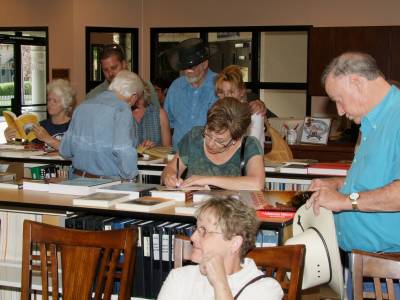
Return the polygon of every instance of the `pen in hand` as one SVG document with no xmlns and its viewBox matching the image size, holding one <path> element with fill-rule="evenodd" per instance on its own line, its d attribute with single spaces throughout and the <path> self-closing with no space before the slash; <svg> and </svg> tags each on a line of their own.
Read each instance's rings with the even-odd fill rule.
<svg viewBox="0 0 400 300">
<path fill-rule="evenodd" d="M 179 186 L 178 184 L 179 178 L 179 159 L 177 156 L 176 165 L 176 178 L 177 180 L 176 185 Z"/>
</svg>

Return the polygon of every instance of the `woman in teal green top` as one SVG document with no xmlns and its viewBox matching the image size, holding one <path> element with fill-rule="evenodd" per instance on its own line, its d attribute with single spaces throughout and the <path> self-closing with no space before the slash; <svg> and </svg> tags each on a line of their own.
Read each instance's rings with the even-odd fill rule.
<svg viewBox="0 0 400 300">
<path fill-rule="evenodd" d="M 251 121 L 251 112 L 248 104 L 231 97 L 226 97 L 217 101 L 209 110 L 207 116 L 207 123 L 205 127 L 193 127 L 182 139 L 178 144 L 178 152 L 165 168 L 162 175 L 162 181 L 166 186 L 183 188 L 195 185 L 211 185 L 230 190 L 263 190 L 265 177 L 262 148 L 257 139 L 253 137 L 247 137 L 244 147 L 244 176 L 241 175 L 241 150 L 243 138 Z M 186 180 L 181 178 L 182 174 L 187 169 Z"/>
</svg>

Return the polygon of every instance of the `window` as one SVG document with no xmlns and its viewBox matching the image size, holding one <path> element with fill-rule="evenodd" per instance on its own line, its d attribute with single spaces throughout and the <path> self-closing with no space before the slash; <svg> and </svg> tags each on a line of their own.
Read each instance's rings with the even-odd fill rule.
<svg viewBox="0 0 400 300">
<path fill-rule="evenodd" d="M 48 28 L 18 28 L 14 29 L 4 28 L 0 28 L 0 110 L 11 110 L 17 115 L 26 112 L 35 112 L 41 120 L 46 118 L 46 84 L 48 80 L 48 43 L 47 38 L 48 32 Z"/>
<path fill-rule="evenodd" d="M 247 87 L 255 93 L 266 103 L 267 107 L 279 117 L 291 117 L 302 118 L 311 113 L 311 100 L 307 93 L 307 76 L 308 36 L 311 26 L 268 26 L 264 27 L 218 27 L 196 28 L 151 28 L 151 78 L 164 77 L 170 80 L 177 78 L 180 74 L 170 68 L 165 52 L 181 41 L 193 37 L 199 37 L 209 43 L 210 47 L 214 47 L 218 51 L 209 60 L 210 68 L 215 72 L 219 72 L 228 65 L 235 64 L 241 67 L 244 78 L 247 83 Z"/>
<path fill-rule="evenodd" d="M 116 44 L 120 45 L 124 51 L 126 60 L 128 64 L 128 70 L 138 73 L 138 29 L 130 28 L 116 28 L 94 27 L 86 27 L 86 92 L 88 92 L 95 87 L 103 82 L 104 78 L 101 67 L 100 60 L 101 51 L 105 45 Z"/>
</svg>

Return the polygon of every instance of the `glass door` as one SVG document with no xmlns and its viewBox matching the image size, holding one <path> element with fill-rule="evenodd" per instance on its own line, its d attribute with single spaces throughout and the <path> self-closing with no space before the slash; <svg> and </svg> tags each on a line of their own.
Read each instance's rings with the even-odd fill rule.
<svg viewBox="0 0 400 300">
<path fill-rule="evenodd" d="M 46 46 L 28 45 L 21 45 L 21 78 L 23 83 L 21 86 L 21 113 L 29 112 L 37 114 L 40 119 L 46 119 L 46 69 Z"/>
<path fill-rule="evenodd" d="M 7 110 L 11 110 L 11 106 L 15 95 L 15 77 L 14 64 L 15 66 L 14 57 L 14 45 L 10 44 L 0 44 L 0 111 Z"/>
</svg>

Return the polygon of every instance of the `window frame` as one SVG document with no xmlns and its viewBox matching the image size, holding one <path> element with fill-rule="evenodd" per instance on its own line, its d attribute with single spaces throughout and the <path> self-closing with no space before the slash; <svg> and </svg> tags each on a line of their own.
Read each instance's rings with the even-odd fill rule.
<svg viewBox="0 0 400 300">
<path fill-rule="evenodd" d="M 309 70 L 310 64 L 310 51 L 309 47 L 310 43 L 310 35 L 313 25 L 289 25 L 287 26 L 239 26 L 217 27 L 156 27 L 150 28 L 150 77 L 152 80 L 157 76 L 158 46 L 158 35 L 161 33 L 199 33 L 200 37 L 206 42 L 208 42 L 208 34 L 211 32 L 251 32 L 252 37 L 251 44 L 251 53 L 252 57 L 251 62 L 251 81 L 246 83 L 246 87 L 259 96 L 261 90 L 265 89 L 282 90 L 301 90 L 306 92 L 306 116 L 311 116 L 311 97 L 308 93 Z M 307 78 L 306 82 L 260 82 L 260 53 L 261 33 L 264 32 L 294 32 L 292 31 L 307 32 Z"/>
<path fill-rule="evenodd" d="M 2 34 L 0 33 L 0 44 L 10 44 L 14 45 L 14 60 L 15 64 L 14 68 L 15 72 L 14 81 L 15 92 L 14 93 L 14 97 L 11 103 L 11 111 L 18 115 L 22 114 L 22 107 L 27 106 L 42 106 L 47 105 L 47 97 L 45 103 L 39 104 L 22 105 L 22 90 L 21 73 L 22 69 L 21 54 L 21 45 L 36 46 L 44 46 L 46 49 L 46 85 L 49 80 L 49 34 L 48 27 L 44 26 L 39 26 L 37 27 L 0 27 L 0 32 L 6 31 L 17 33 L 14 35 Z M 35 37 L 23 36 L 21 33 L 25 31 L 41 31 L 45 33 L 46 37 Z M 8 108 L 10 106 L 1 106 L 0 109 Z M 46 113 L 47 115 L 47 108 Z"/>
</svg>

